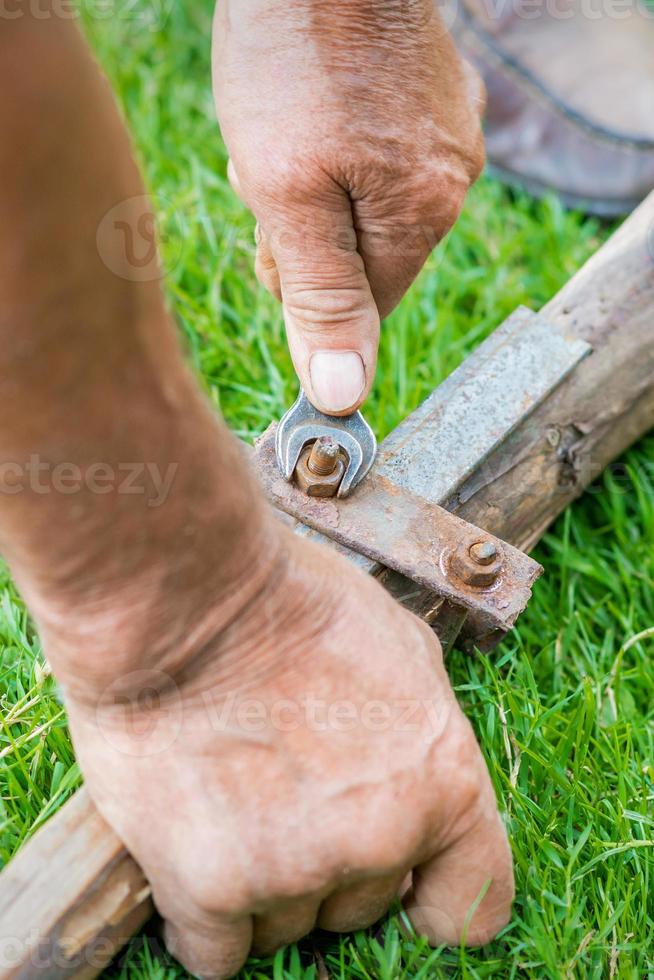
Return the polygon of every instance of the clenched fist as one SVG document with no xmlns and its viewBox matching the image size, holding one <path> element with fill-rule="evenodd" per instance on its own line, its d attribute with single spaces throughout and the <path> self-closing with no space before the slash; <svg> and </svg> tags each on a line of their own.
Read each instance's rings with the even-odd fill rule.
<svg viewBox="0 0 654 980">
<path fill-rule="evenodd" d="M 403 609 L 374 581 L 322 547 L 299 540 L 284 528 L 270 527 L 267 542 L 271 571 L 225 628 L 169 668 L 165 648 L 157 669 L 142 669 L 142 657 L 103 687 L 69 690 L 67 704 L 76 747 L 92 797 L 146 872 L 165 922 L 168 947 L 195 975 L 223 979 L 237 972 L 251 950 L 267 954 L 319 927 L 342 932 L 369 926 L 385 912 L 411 871 L 413 883 L 404 900 L 416 927 L 434 943 L 487 942 L 508 919 L 513 892 L 511 858 L 488 773 L 470 727 L 455 700 L 433 632 Z"/>
<path fill-rule="evenodd" d="M 291 355 L 303 387 L 316 407 L 333 414 L 349 414 L 365 399 L 374 378 L 380 319 L 394 308 L 420 270 L 429 253 L 455 222 L 467 190 L 484 164 L 480 119 L 483 104 L 481 85 L 471 68 L 460 60 L 431 0 L 221 0 L 217 6 L 214 34 L 214 90 L 221 127 L 231 158 L 229 173 L 234 188 L 258 218 L 256 271 L 261 282 L 282 301 Z"/>
</svg>

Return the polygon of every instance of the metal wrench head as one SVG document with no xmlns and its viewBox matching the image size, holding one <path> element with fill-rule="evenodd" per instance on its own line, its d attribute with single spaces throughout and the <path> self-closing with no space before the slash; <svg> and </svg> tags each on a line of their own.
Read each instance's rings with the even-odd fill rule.
<svg viewBox="0 0 654 980">
<path fill-rule="evenodd" d="M 301 389 L 297 400 L 281 419 L 276 431 L 276 455 L 279 468 L 286 480 L 291 480 L 302 451 L 307 444 L 323 436 L 330 436 L 340 445 L 348 460 L 345 472 L 337 493 L 337 497 L 345 497 L 366 475 L 374 462 L 377 446 L 375 435 L 359 411 L 344 417 L 325 415 L 314 407 Z"/>
</svg>

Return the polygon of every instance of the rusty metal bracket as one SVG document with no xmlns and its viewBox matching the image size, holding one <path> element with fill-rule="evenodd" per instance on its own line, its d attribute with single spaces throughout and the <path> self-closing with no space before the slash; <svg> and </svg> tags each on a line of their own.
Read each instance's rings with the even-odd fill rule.
<svg viewBox="0 0 654 980">
<path fill-rule="evenodd" d="M 405 489 L 396 487 L 391 481 L 372 472 L 350 498 L 308 498 L 296 485 L 286 482 L 275 464 L 275 427 L 271 427 L 257 445 L 257 460 L 260 477 L 269 502 L 338 542 L 390 567 L 456 605 L 475 612 L 488 630 L 509 630 L 531 595 L 531 586 L 542 570 L 540 565 L 518 550 Z M 462 549 L 468 550 L 481 541 L 491 543 L 501 558 L 501 567 L 492 584 L 477 587 L 465 583 L 457 559 Z"/>
</svg>

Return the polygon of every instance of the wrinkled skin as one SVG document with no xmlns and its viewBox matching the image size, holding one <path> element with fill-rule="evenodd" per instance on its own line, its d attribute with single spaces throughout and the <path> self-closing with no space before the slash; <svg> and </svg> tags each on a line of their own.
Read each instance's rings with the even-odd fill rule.
<svg viewBox="0 0 654 980">
<path fill-rule="evenodd" d="M 508 919 L 512 895 L 511 856 L 479 749 L 454 699 L 434 636 L 369 579 L 332 554 L 295 537 L 272 517 L 233 439 L 205 401 L 184 364 L 158 282 L 137 275 L 106 217 L 119 204 L 123 220 L 134 230 L 149 207 L 112 97 L 73 24 L 65 18 L 25 17 L 6 22 L 0 38 L 0 116 L 0 377 L 7 388 L 0 431 L 0 457 L 25 478 L 0 494 L 0 547 L 24 596 L 65 696 L 75 745 L 92 798 L 147 872 L 172 951 L 196 974 L 225 978 L 237 970 L 251 948 L 269 951 L 320 924 L 338 931 L 368 924 L 382 914 L 412 868 L 414 882 L 405 899 L 414 922 L 434 942 L 486 942 Z M 172 477 L 164 495 L 128 494 L 115 485 L 58 489 L 50 481 L 53 466 L 75 467 L 83 475 L 99 461 L 113 472 L 138 460 Z M 326 199 L 342 209 L 344 199 L 330 177 L 321 193 L 315 168 L 297 206 L 290 199 L 273 213 L 302 213 L 313 192 L 318 230 Z M 442 164 L 461 193 L 477 164 L 451 137 Z M 320 279 L 317 295 L 343 313 L 349 293 L 335 271 Z M 374 215 L 377 186 L 369 171 L 359 214 Z M 260 138 L 273 148 L 271 125 L 288 154 L 286 126 L 273 119 Z M 34 453 L 45 463 L 37 490 L 25 476 Z M 361 257 L 349 250 L 343 264 L 361 287 Z M 336 256 L 326 231 L 312 243 L 326 261 Z M 335 146 L 346 144 L 343 119 L 334 119 Z M 380 106 L 370 108 L 375 129 L 384 121 Z M 233 155 L 247 187 L 241 156 Z"/>
<path fill-rule="evenodd" d="M 222 0 L 216 10 L 213 53 L 215 98 L 222 131 L 231 156 L 232 185 L 258 218 L 257 274 L 262 283 L 283 302 L 290 351 L 304 389 L 317 407 L 338 414 L 350 412 L 364 400 L 374 379 L 380 320 L 394 308 L 420 270 L 434 245 L 447 233 L 459 214 L 467 190 L 480 172 L 484 158 L 480 119 L 483 103 L 481 84 L 470 66 L 462 64 L 431 0 L 297 0 Z M 324 364 L 320 371 L 310 359 L 318 351 L 355 352 Z"/>
<path fill-rule="evenodd" d="M 413 868 L 413 887 L 404 898 L 415 926 L 434 943 L 486 943 L 508 919 L 512 895 L 511 857 L 488 775 L 470 727 L 456 703 L 442 663 L 440 646 L 429 629 L 391 600 L 377 584 L 321 547 L 300 542 L 280 527 L 277 556 L 268 581 L 226 631 L 179 671 L 174 685 L 158 671 L 123 675 L 98 701 L 94 690 L 67 699 L 77 751 L 94 800 L 147 872 L 158 908 L 167 920 L 166 938 L 171 951 L 199 976 L 228 977 L 237 971 L 251 949 L 265 954 L 302 937 L 316 925 L 341 932 L 370 925 L 383 914 Z M 465 917 L 488 883 L 489 888 L 469 924 Z M 160 696 L 148 692 L 163 680 L 167 683 Z"/>
</svg>

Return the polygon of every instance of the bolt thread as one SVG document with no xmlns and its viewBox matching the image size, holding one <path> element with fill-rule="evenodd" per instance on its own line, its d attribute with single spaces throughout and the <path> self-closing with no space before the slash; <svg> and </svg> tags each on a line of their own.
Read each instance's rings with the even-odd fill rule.
<svg viewBox="0 0 654 980">
<path fill-rule="evenodd" d="M 339 453 L 339 445 L 330 436 L 322 436 L 313 445 L 307 464 L 310 471 L 318 476 L 328 476 L 333 472 L 337 464 Z"/>
</svg>

